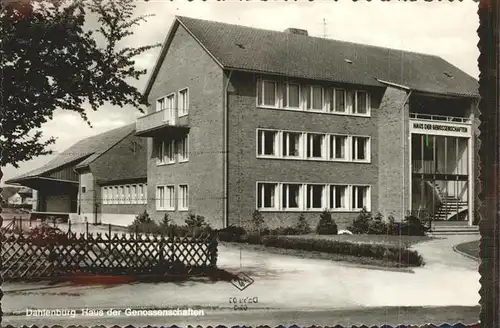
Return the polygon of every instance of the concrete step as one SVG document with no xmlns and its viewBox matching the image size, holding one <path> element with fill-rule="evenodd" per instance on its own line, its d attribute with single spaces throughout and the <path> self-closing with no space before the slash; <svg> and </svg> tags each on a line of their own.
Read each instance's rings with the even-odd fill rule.
<svg viewBox="0 0 500 328">
<path fill-rule="evenodd" d="M 428 232 L 428 235 L 433 236 L 439 236 L 458 235 L 478 235 L 481 233 L 478 231 L 433 231 L 435 230 Z"/>
</svg>

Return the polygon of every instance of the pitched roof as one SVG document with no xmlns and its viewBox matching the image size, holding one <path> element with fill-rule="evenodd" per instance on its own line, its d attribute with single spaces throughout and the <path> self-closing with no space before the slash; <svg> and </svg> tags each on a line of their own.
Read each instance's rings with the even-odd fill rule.
<svg viewBox="0 0 500 328">
<path fill-rule="evenodd" d="M 371 86 L 384 86 L 377 79 L 404 86 L 416 91 L 459 96 L 478 97 L 478 81 L 450 63 L 437 56 L 355 43 L 248 27 L 185 17 L 177 16 L 161 52 L 145 91 L 146 97 L 157 74 L 176 28 L 180 24 L 198 41 L 222 68 L 274 74 L 295 77 Z"/>
<path fill-rule="evenodd" d="M 68 164 L 75 163 L 79 166 L 83 163 L 89 164 L 90 163 L 112 147 L 118 142 L 135 131 L 135 123 L 127 125 L 96 135 L 89 137 L 78 142 L 59 154 L 52 160 L 45 165 L 41 167 L 6 181 L 6 183 L 14 183 L 23 178 L 34 177 L 42 175 Z"/>
</svg>

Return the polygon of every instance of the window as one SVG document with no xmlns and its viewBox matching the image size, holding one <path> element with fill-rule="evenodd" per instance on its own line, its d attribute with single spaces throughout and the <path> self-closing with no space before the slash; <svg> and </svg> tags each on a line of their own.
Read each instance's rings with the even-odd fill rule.
<svg viewBox="0 0 500 328">
<path fill-rule="evenodd" d="M 108 187 L 103 187 L 102 190 L 102 202 L 103 204 L 107 204 L 108 202 Z"/>
<path fill-rule="evenodd" d="M 138 202 L 136 203 L 140 204 L 143 204 L 144 202 L 144 185 L 140 184 L 138 186 L 138 193 L 137 198 L 138 196 Z"/>
<path fill-rule="evenodd" d="M 346 154 L 346 150 L 347 136 L 334 135 L 330 135 L 330 159 L 340 159 L 344 160 L 347 159 Z"/>
<path fill-rule="evenodd" d="M 323 110 L 323 88 L 319 86 L 309 86 L 307 90 L 306 101 L 306 105 L 308 110 Z"/>
<path fill-rule="evenodd" d="M 286 157 L 300 157 L 302 152 L 301 148 L 302 133 L 296 132 L 283 132 L 282 146 L 283 152 L 283 156 Z"/>
<path fill-rule="evenodd" d="M 166 187 L 165 204 L 165 208 L 169 210 L 174 210 L 175 208 L 175 187 L 173 186 L 168 186 Z"/>
<path fill-rule="evenodd" d="M 112 189 L 112 200 L 111 204 L 118 204 L 119 202 L 119 193 L 118 188 L 116 185 L 115 187 L 111 187 Z"/>
<path fill-rule="evenodd" d="M 303 187 L 299 184 L 283 184 L 282 187 L 283 187 L 282 198 L 282 208 L 285 209 L 299 209 L 301 206 L 301 187 Z"/>
<path fill-rule="evenodd" d="M 321 134 L 307 134 L 307 157 L 310 158 L 323 158 L 324 156 L 324 147 L 325 135 Z"/>
<path fill-rule="evenodd" d="M 124 204 L 124 188 L 123 186 L 119 186 L 119 202 L 120 204 Z"/>
<path fill-rule="evenodd" d="M 257 86 L 257 97 L 258 105 L 268 106 L 275 107 L 277 106 L 277 83 L 273 81 L 259 80 Z"/>
<path fill-rule="evenodd" d="M 323 209 L 324 207 L 324 192 L 325 186 L 323 185 L 307 185 L 307 208 L 310 209 Z"/>
<path fill-rule="evenodd" d="M 86 186 L 82 186 L 81 188 L 81 192 L 84 193 L 86 192 Z"/>
<path fill-rule="evenodd" d="M 328 107 L 330 112 L 343 113 L 347 112 L 346 111 L 346 94 L 345 90 L 341 89 L 330 89 L 328 92 L 328 99 L 329 105 Z"/>
<path fill-rule="evenodd" d="M 180 91 L 179 92 L 179 116 L 187 115 L 188 114 L 189 98 L 188 90 L 187 88 Z"/>
<path fill-rule="evenodd" d="M 124 203 L 127 204 L 131 204 L 130 191 L 130 186 L 126 185 L 128 186 L 125 186 L 124 199 L 125 200 Z"/>
<path fill-rule="evenodd" d="M 187 210 L 188 208 L 188 186 L 186 185 L 179 185 L 179 204 L 178 206 L 179 210 Z"/>
<path fill-rule="evenodd" d="M 135 185 L 131 185 L 130 190 L 130 203 L 133 204 L 137 204 L 137 186 Z"/>
<path fill-rule="evenodd" d="M 164 141 L 158 141 L 157 144 L 157 165 L 160 165 L 165 163 L 165 145 Z"/>
<path fill-rule="evenodd" d="M 329 208 L 332 209 L 347 209 L 346 194 L 347 196 L 347 186 L 337 185 L 331 185 L 330 187 L 330 191 Z"/>
<path fill-rule="evenodd" d="M 284 108 L 288 108 L 299 109 L 300 107 L 300 84 L 285 83 L 283 89 L 283 106 Z"/>
<path fill-rule="evenodd" d="M 277 156 L 277 151 L 276 151 L 278 132 L 276 131 L 262 130 L 258 130 L 258 146 L 257 144 L 258 150 L 258 155 L 273 156 Z"/>
<path fill-rule="evenodd" d="M 370 208 L 368 201 L 369 191 L 369 187 L 365 186 L 352 186 L 352 209 L 355 210 L 361 210 L 364 206 L 369 212 Z"/>
<path fill-rule="evenodd" d="M 174 141 L 172 140 L 170 141 L 165 141 L 164 144 L 164 162 L 169 164 L 171 163 L 175 163 L 175 148 Z"/>
<path fill-rule="evenodd" d="M 161 111 L 165 109 L 166 109 L 166 105 L 167 101 L 166 102 L 166 97 L 164 97 L 157 100 L 156 112 L 157 111 Z"/>
<path fill-rule="evenodd" d="M 277 209 L 277 203 L 276 201 L 278 184 L 274 183 L 259 183 L 257 187 L 258 187 L 257 197 L 258 203 L 257 205 L 259 209 Z"/>
<path fill-rule="evenodd" d="M 352 93 L 353 101 L 352 99 L 353 107 L 353 113 L 355 114 L 368 115 L 369 113 L 369 97 L 367 92 L 361 91 L 355 91 Z"/>
<path fill-rule="evenodd" d="M 358 161 L 369 161 L 369 138 L 367 137 L 358 137 L 354 136 L 353 138 L 352 136 L 352 159 Z"/>
<path fill-rule="evenodd" d="M 178 148 L 179 158 L 179 162 L 183 162 L 188 161 L 189 157 L 189 139 L 187 134 L 186 136 L 185 136 L 178 140 Z"/>
<path fill-rule="evenodd" d="M 157 186 L 156 195 L 156 208 L 160 210 L 165 208 L 165 187 L 163 186 Z"/>
</svg>

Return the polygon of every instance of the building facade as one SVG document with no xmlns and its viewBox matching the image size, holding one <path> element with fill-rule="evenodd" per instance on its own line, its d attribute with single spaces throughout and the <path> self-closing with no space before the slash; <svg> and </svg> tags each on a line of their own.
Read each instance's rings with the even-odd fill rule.
<svg viewBox="0 0 500 328">
<path fill-rule="evenodd" d="M 269 227 L 294 225 L 302 214 L 314 225 L 323 209 L 329 210 L 341 228 L 351 222 L 362 209 L 401 219 L 409 213 L 427 213 L 437 220 L 459 220 L 472 225 L 477 191 L 475 173 L 477 166 L 477 81 L 438 57 L 311 37 L 304 30 L 291 29 L 283 33 L 182 17 L 177 17 L 167 37 L 145 92 L 151 104 L 147 115 L 137 120 L 136 135 L 148 139 L 148 194 L 156 196 L 146 206 L 158 221 L 166 214 L 179 224 L 191 212 L 204 216 L 213 227 L 220 228 L 230 225 L 247 226 L 255 210 L 260 211 Z"/>
<path fill-rule="evenodd" d="M 31 213 L 35 217 L 51 216 L 71 218 L 73 222 L 88 222 L 92 224 L 110 224 L 126 226 L 133 222 L 136 216 L 146 210 L 147 197 L 146 156 L 146 140 L 135 136 L 135 122 L 80 141 L 63 152 L 46 165 L 28 173 L 10 180 L 6 183 L 23 185 L 33 188 L 36 193 L 36 209 Z"/>
</svg>

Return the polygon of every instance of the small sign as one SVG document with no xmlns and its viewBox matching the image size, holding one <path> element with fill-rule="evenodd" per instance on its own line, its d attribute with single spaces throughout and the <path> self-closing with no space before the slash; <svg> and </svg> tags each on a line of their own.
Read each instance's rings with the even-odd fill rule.
<svg viewBox="0 0 500 328">
<path fill-rule="evenodd" d="M 461 126 L 456 126 L 437 124 L 429 124 L 419 123 L 415 122 L 414 124 L 413 122 L 413 128 L 416 129 L 428 130 L 439 131 L 443 131 L 456 132 L 467 133 L 469 128 Z"/>
<path fill-rule="evenodd" d="M 239 273 L 236 277 L 231 280 L 231 284 L 241 291 L 242 291 L 254 283 L 254 280 L 244 273 Z"/>
</svg>

